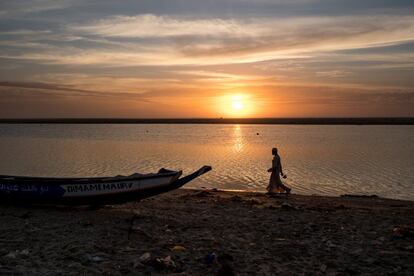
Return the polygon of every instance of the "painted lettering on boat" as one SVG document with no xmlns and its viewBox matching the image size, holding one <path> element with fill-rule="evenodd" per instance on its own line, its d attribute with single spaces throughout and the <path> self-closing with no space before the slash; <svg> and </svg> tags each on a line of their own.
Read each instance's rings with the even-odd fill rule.
<svg viewBox="0 0 414 276">
<path fill-rule="evenodd" d="M 102 191 L 123 190 L 128 190 L 132 188 L 133 184 L 133 182 L 121 182 L 117 183 L 101 183 L 91 184 L 71 185 L 67 185 L 65 190 L 69 193 L 89 192 Z"/>
<path fill-rule="evenodd" d="M 19 186 L 14 184 L 0 184 L 0 190 L 3 191 L 19 191 Z"/>
<path fill-rule="evenodd" d="M 21 192 L 30 192 L 43 193 L 48 191 L 49 190 L 48 186 L 40 185 L 20 184 L 19 185 L 15 184 L 0 184 L 0 191 L 4 191 Z"/>
</svg>

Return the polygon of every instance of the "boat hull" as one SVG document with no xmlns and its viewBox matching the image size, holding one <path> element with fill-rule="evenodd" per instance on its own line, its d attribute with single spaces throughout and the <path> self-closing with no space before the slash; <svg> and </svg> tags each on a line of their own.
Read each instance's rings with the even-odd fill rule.
<svg viewBox="0 0 414 276">
<path fill-rule="evenodd" d="M 205 166 L 197 171 L 185 177 L 180 178 L 182 171 L 171 171 L 162 169 L 156 174 L 142 175 L 127 177 L 84 178 L 39 178 L 7 176 L 0 176 L 0 202 L 10 204 L 47 204 L 70 205 L 95 205 L 116 204 L 143 199 L 178 188 L 211 169 L 211 167 Z"/>
</svg>

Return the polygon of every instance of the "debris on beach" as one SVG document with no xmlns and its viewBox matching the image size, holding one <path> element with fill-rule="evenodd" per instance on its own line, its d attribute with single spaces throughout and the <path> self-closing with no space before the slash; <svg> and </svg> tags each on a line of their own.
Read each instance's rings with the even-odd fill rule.
<svg viewBox="0 0 414 276">
<path fill-rule="evenodd" d="M 172 260 L 171 256 L 167 256 L 163 258 L 157 258 L 156 260 L 161 263 L 164 268 L 175 268 L 176 266 L 175 262 Z"/>
<path fill-rule="evenodd" d="M 206 264 L 212 264 L 216 259 L 216 254 L 213 252 L 205 256 L 204 260 Z"/>
<path fill-rule="evenodd" d="M 414 238 L 414 227 L 402 226 L 397 226 L 393 228 L 393 238 Z"/>
<path fill-rule="evenodd" d="M 151 258 L 151 254 L 149 252 L 145 252 L 147 253 L 142 254 L 139 259 L 139 260 L 141 263 L 145 263 L 149 261 Z"/>
<path fill-rule="evenodd" d="M 176 263 L 175 263 L 170 255 L 169 255 L 165 257 L 164 258 L 160 257 L 152 259 L 150 263 L 151 266 L 160 271 L 162 270 L 166 270 L 173 271 L 177 268 Z"/>
<path fill-rule="evenodd" d="M 150 267 L 156 270 L 157 271 L 166 271 L 170 272 L 177 273 L 183 272 L 183 269 L 173 260 L 172 256 L 168 255 L 164 257 L 160 257 L 154 256 L 149 252 L 146 252 L 140 256 L 137 260 L 132 263 L 133 268 L 135 269 L 139 269 L 145 266 Z"/>
<path fill-rule="evenodd" d="M 175 246 L 171 248 L 170 247 L 171 251 L 180 252 L 184 251 L 187 249 L 183 246 L 179 245 L 175 245 Z"/>
<path fill-rule="evenodd" d="M 98 263 L 104 261 L 104 258 L 96 255 L 86 254 L 87 261 L 88 259 L 91 263 L 92 262 Z"/>
</svg>

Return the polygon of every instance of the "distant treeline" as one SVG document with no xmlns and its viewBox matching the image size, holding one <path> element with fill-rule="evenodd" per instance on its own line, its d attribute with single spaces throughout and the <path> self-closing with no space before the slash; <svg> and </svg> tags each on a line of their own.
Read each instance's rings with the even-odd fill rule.
<svg viewBox="0 0 414 276">
<path fill-rule="evenodd" d="M 414 125 L 414 117 L 393 117 L 391 118 L 208 118 L 172 118 L 168 119 L 162 118 L 145 119 L 121 118 L 53 118 L 31 119 L 0 119 L 0 124 L 290 124 L 313 125 Z"/>
</svg>

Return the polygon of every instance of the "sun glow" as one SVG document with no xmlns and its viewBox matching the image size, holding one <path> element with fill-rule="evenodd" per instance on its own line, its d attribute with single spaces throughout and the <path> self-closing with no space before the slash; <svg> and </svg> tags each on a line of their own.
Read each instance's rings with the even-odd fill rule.
<svg viewBox="0 0 414 276">
<path fill-rule="evenodd" d="M 253 110 L 253 103 L 250 96 L 251 95 L 241 94 L 231 95 L 226 95 L 221 97 L 219 101 L 219 112 L 225 116 L 230 117 L 243 117 L 252 116 Z"/>
</svg>

